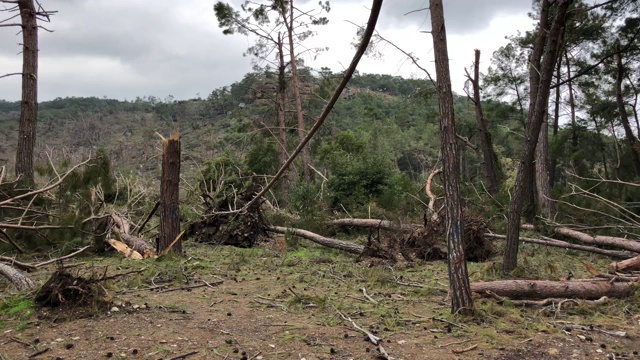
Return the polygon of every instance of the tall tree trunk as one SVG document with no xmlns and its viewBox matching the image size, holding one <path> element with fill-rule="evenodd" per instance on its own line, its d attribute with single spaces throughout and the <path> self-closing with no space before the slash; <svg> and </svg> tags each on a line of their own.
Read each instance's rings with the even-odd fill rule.
<svg viewBox="0 0 640 360">
<path fill-rule="evenodd" d="M 520 224 L 521 214 L 524 202 L 524 193 L 533 175 L 533 162 L 539 134 L 547 107 L 554 67 L 556 63 L 558 54 L 558 42 L 561 36 L 561 30 L 565 23 L 565 19 L 568 8 L 572 0 L 560 0 L 553 3 L 557 5 L 553 25 L 546 36 L 548 28 L 549 0 L 543 0 L 541 10 L 538 35 L 530 61 L 531 96 L 531 103 L 524 143 L 512 198 L 509 209 L 506 245 L 503 264 L 504 273 L 510 273 L 517 265 Z"/>
<path fill-rule="evenodd" d="M 569 59 L 568 51 L 565 48 L 565 59 L 567 71 L 567 79 L 570 79 L 567 83 L 569 94 L 570 115 L 572 130 L 572 144 L 574 148 L 578 145 L 577 133 L 576 124 L 576 112 L 575 99 L 573 89 L 573 85 L 571 80 L 571 65 Z"/>
<path fill-rule="evenodd" d="M 488 129 L 487 122 L 484 116 L 482 108 L 481 100 L 479 79 L 480 75 L 479 69 L 480 55 L 480 50 L 476 49 L 474 52 L 475 54 L 474 69 L 474 76 L 471 80 L 473 87 L 473 100 L 475 107 L 476 118 L 480 142 L 480 145 L 482 149 L 485 172 L 486 177 L 489 184 L 489 190 L 490 194 L 495 195 L 499 190 L 500 185 L 499 176 L 500 171 L 498 166 L 496 157 L 493 149 L 491 135 Z"/>
<path fill-rule="evenodd" d="M 160 203 L 160 232 L 157 253 L 160 254 L 170 247 L 173 252 L 178 254 L 182 253 L 182 247 L 180 239 L 173 244 L 180 232 L 179 193 L 180 167 L 180 137 L 177 131 L 167 139 L 162 139 L 163 148 L 161 184 Z"/>
<path fill-rule="evenodd" d="M 538 139 L 538 143 L 535 150 L 536 154 L 535 171 L 536 183 L 536 187 L 538 198 L 538 206 L 543 217 L 547 219 L 552 219 L 556 216 L 555 204 L 551 197 L 549 181 L 548 156 L 548 112 L 545 112 L 544 121 L 540 130 Z"/>
<path fill-rule="evenodd" d="M 554 115 L 552 129 L 552 134 L 555 140 L 559 130 L 560 100 L 560 86 L 556 86 L 555 90 Z M 555 185 L 556 179 L 556 175 L 557 159 L 555 155 L 553 155 L 550 161 L 549 178 L 549 182 L 551 189 Z M 556 82 L 559 83 L 561 78 L 561 74 L 562 58 L 558 56 L 558 62 L 556 68 Z"/>
<path fill-rule="evenodd" d="M 626 138 L 632 157 L 632 159 L 637 177 L 640 177 L 640 158 L 637 147 L 638 142 L 630 126 L 628 117 L 622 94 L 622 83 L 624 75 L 624 69 L 622 61 L 622 56 L 619 52 L 616 56 L 617 70 L 617 76 L 615 86 L 616 99 L 620 116 L 620 121 L 624 129 Z"/>
<path fill-rule="evenodd" d="M 289 0 L 288 8 L 289 10 L 289 14 L 287 18 L 285 6 L 282 7 L 283 17 L 286 27 L 288 35 L 290 59 L 291 72 L 296 110 L 298 129 L 298 138 L 301 143 L 305 136 L 304 127 L 304 119 L 301 102 L 300 91 L 300 84 L 296 60 L 293 37 L 294 25 L 294 7 L 293 0 Z M 311 169 L 309 167 L 309 160 L 307 148 L 303 148 L 301 152 L 301 157 L 304 179 L 309 182 L 313 181 Z"/>
<path fill-rule="evenodd" d="M 283 167 L 289 156 L 287 149 L 287 132 L 285 120 L 286 88 L 285 70 L 286 66 L 284 61 L 283 42 L 282 36 L 279 32 L 278 38 L 279 66 L 276 100 L 276 106 L 278 125 L 278 139 L 280 148 L 279 167 Z M 281 180 L 280 187 L 284 198 L 288 198 L 289 190 L 289 182 L 285 174 Z"/>
<path fill-rule="evenodd" d="M 469 314 L 473 312 L 473 301 L 471 295 L 466 259 L 463 246 L 463 229 L 462 212 L 459 189 L 458 159 L 457 155 L 453 100 L 453 96 L 451 88 L 447 42 L 442 0 L 430 0 L 430 8 L 438 94 L 440 113 L 441 145 L 444 173 L 444 184 L 448 247 L 448 270 L 450 285 L 451 307 L 452 313 Z"/>
<path fill-rule="evenodd" d="M 38 104 L 37 99 L 38 61 L 38 41 L 36 13 L 33 0 L 19 0 L 18 4 L 22 22 L 23 44 L 22 96 L 21 107 L 21 112 L 19 126 L 19 134 L 16 155 L 15 175 L 31 185 L 34 181 L 33 162 L 36 133 L 37 113 Z"/>
</svg>

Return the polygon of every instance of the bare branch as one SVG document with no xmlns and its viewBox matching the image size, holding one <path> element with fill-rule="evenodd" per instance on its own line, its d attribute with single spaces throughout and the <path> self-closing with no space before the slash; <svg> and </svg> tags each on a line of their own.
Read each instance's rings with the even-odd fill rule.
<svg viewBox="0 0 640 360">
<path fill-rule="evenodd" d="M 10 73 L 0 76 L 0 78 L 8 77 L 10 76 L 23 75 L 23 73 L 19 72 L 21 73 Z"/>
</svg>

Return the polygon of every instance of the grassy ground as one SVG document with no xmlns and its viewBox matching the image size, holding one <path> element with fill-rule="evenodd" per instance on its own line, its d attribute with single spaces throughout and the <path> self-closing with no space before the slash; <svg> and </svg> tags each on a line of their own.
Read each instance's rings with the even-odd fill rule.
<svg viewBox="0 0 640 360">
<path fill-rule="evenodd" d="M 171 359 L 191 352 L 190 359 L 377 359 L 379 349 L 354 327 L 353 323 L 382 338 L 385 351 L 394 359 L 482 358 L 495 359 L 580 359 L 633 358 L 640 348 L 636 338 L 640 324 L 640 298 L 613 300 L 605 305 L 580 304 L 566 307 L 520 308 L 483 299 L 475 300 L 477 311 L 473 317 L 457 317 L 449 314 L 446 264 L 442 262 L 421 263 L 410 266 L 356 260 L 353 256 L 289 240 L 286 252 L 265 247 L 250 249 L 187 244 L 186 257 L 152 261 L 130 261 L 114 255 L 73 259 L 84 264 L 70 269 L 71 273 L 122 273 L 137 270 L 141 272 L 117 278 L 105 285 L 115 311 L 95 311 L 95 317 L 85 318 L 56 314 L 44 320 L 38 319 L 31 294 L 12 295 L 10 286 L 0 279 L 0 327 L 4 334 L 0 339 L 0 355 L 5 359 L 21 359 L 47 348 L 39 359 L 88 359 L 111 358 Z M 524 244 L 521 253 L 521 265 L 514 276 L 521 278 L 560 279 L 571 271 L 576 278 L 587 277 L 583 261 L 603 269 L 610 259 Z M 499 262 L 469 263 L 472 281 L 502 279 Z M 565 322 L 627 332 L 627 337 L 611 336 L 598 331 L 570 331 L 564 328 Z M 30 274 L 33 278 L 44 282 L 54 270 L 55 266 Z M 363 288 L 373 301 L 364 297 Z"/>
</svg>

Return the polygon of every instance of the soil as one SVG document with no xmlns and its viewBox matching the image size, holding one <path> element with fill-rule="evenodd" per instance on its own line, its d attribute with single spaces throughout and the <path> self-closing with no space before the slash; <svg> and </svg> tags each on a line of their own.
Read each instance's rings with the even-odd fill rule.
<svg viewBox="0 0 640 360">
<path fill-rule="evenodd" d="M 130 261 L 117 258 L 118 254 L 102 259 L 78 259 L 92 266 L 109 265 L 109 274 L 146 268 L 144 273 L 120 277 L 105 286 L 113 301 L 108 311 L 99 311 L 92 317 L 69 319 L 19 319 L 0 314 L 5 326 L 0 342 L 0 359 L 24 359 L 40 350 L 49 349 L 34 359 L 367 359 L 384 359 L 376 347 L 349 322 L 340 317 L 338 310 L 360 327 L 381 337 L 384 350 L 394 359 L 604 359 L 639 358 L 640 344 L 636 338 L 640 319 L 638 309 L 630 309 L 609 322 L 596 319 L 597 309 L 554 309 L 549 315 L 540 309 L 505 308 L 488 300 L 477 299 L 478 315 L 472 318 L 450 317 L 446 295 L 446 263 L 439 262 L 406 268 L 383 266 L 368 267 L 366 263 L 355 263 L 353 257 L 318 248 L 292 249 L 286 254 L 268 249 L 245 249 L 191 245 L 186 259 Z M 548 323 L 561 320 L 588 325 L 596 320 L 597 328 L 628 331 L 628 337 L 610 336 L 597 331 L 568 331 Z M 47 269 L 36 275 L 46 281 Z M 365 299 L 362 288 L 377 304 Z M 6 297 L 9 285 L 0 283 Z M 27 321 L 27 329 L 17 330 Z"/>
</svg>

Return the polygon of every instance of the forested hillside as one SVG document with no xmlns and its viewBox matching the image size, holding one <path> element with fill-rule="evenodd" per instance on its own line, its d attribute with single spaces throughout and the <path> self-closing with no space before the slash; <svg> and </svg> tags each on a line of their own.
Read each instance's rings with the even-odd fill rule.
<svg viewBox="0 0 640 360">
<path fill-rule="evenodd" d="M 119 347 L 137 356 L 139 346 L 150 356 L 172 354 L 176 350 L 142 343 L 141 332 L 160 345 L 188 339 L 188 353 L 174 357 L 228 358 L 230 353 L 258 359 L 267 354 L 289 358 L 321 354 L 318 358 L 395 358 L 448 357 L 477 350 L 493 359 L 538 358 L 629 358 L 638 354 L 637 336 L 640 268 L 640 123 L 638 119 L 640 78 L 640 9 L 637 1 L 534 0 L 529 17 L 536 25 L 531 31 L 506 35 L 506 44 L 490 55 L 469 48 L 469 67 L 452 69 L 442 0 L 429 0 L 429 13 L 435 73 L 422 66 L 419 58 L 383 37 L 377 28 L 383 0 L 372 0 L 368 21 L 357 31 L 351 63 L 340 72 L 310 66 L 302 59 L 328 50 L 309 42 L 329 21 L 330 2 L 319 2 L 314 10 L 295 7 L 293 1 L 267 0 L 235 5 L 218 1 L 212 9 L 223 36 L 248 38 L 247 56 L 254 68 L 239 81 L 189 100 L 143 96 L 124 101 L 98 97 L 71 97 L 37 101 L 37 25 L 53 15 L 31 0 L 0 0 L 20 13 L 21 25 L 24 34 L 23 65 L 22 82 L 22 101 L 0 101 L 0 279 L 20 290 L 36 289 L 47 265 L 58 268 L 37 292 L 1 298 L 0 310 L 8 309 L 10 325 L 22 330 L 35 327 L 30 319 L 72 319 L 60 326 L 76 327 L 78 316 L 98 316 L 99 338 L 127 319 L 150 327 L 122 337 L 141 342 Z M 413 78 L 357 72 L 364 56 L 381 56 L 385 45 L 403 54 L 422 76 Z M 345 324 L 375 346 L 373 351 L 350 340 L 354 336 L 336 324 Z M 94 252 L 72 272 L 63 263 L 90 249 Z M 463 93 L 453 94 L 453 72 L 466 74 Z M 85 346 L 101 357 L 115 356 L 90 340 Z M 42 353 L 37 344 L 11 337 L 8 341 Z M 76 346 L 70 342 L 63 348 L 49 342 L 57 355 Z M 464 340 L 437 344 L 439 337 L 460 337 Z M 44 325 L 46 337 L 64 330 Z M 219 331 L 228 339 L 201 340 Z M 443 349 L 468 342 L 464 349 Z M 184 328 L 170 324 L 184 320 Z"/>
</svg>

